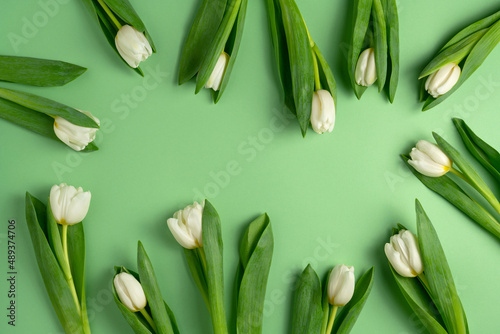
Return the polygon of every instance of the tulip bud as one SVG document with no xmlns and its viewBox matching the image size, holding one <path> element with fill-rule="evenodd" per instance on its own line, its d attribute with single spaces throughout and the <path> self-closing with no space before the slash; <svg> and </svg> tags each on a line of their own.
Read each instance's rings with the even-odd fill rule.
<svg viewBox="0 0 500 334">
<path fill-rule="evenodd" d="M 121 272 L 115 276 L 113 281 L 116 292 L 119 298 L 123 305 L 127 307 L 131 312 L 136 312 L 140 311 L 146 307 L 147 301 L 144 291 L 139 281 L 132 275 L 126 272 Z"/>
<path fill-rule="evenodd" d="M 62 225 L 72 225 L 81 222 L 85 217 L 89 208 L 91 197 L 91 193 L 88 191 L 84 193 L 81 187 L 77 188 L 63 183 L 61 184 L 52 186 L 49 200 L 52 213 L 56 222 Z"/>
<path fill-rule="evenodd" d="M 187 249 L 191 249 L 198 248 L 203 246 L 202 233 L 202 222 L 204 203 L 200 204 L 194 201 L 194 204 L 186 207 L 185 209 L 175 212 L 174 217 L 167 220 L 168 227 L 174 237 L 181 246 Z"/>
<path fill-rule="evenodd" d="M 313 97 L 311 115 L 311 124 L 313 128 L 316 133 L 321 134 L 325 132 L 332 132 L 335 122 L 335 104 L 332 96 L 329 91 L 325 90 L 319 90 L 313 93 Z"/>
<path fill-rule="evenodd" d="M 226 52 L 222 52 L 211 74 L 209 79 L 205 85 L 205 88 L 211 88 L 215 91 L 218 91 L 219 89 L 230 57 L 229 56 Z"/>
<path fill-rule="evenodd" d="M 460 77 L 461 73 L 461 69 L 457 64 L 453 63 L 448 63 L 430 75 L 427 79 L 425 84 L 425 88 L 429 94 L 436 98 L 446 93 L 451 90 L 458 81 Z"/>
<path fill-rule="evenodd" d="M 375 52 L 374 48 L 368 48 L 361 53 L 358 59 L 355 71 L 355 80 L 358 85 L 367 87 L 372 85 L 377 79 L 376 65 L 375 60 Z"/>
<path fill-rule="evenodd" d="M 54 117 L 54 125 L 53 129 L 56 136 L 64 143 L 76 151 L 80 151 L 84 149 L 87 145 L 95 139 L 97 128 L 89 128 L 76 125 L 59 116 Z M 89 112 L 78 110 L 93 119 L 99 126 L 100 121 Z"/>
<path fill-rule="evenodd" d="M 411 159 L 407 162 L 420 173 L 426 176 L 433 177 L 440 177 L 447 173 L 452 168 L 452 162 L 448 156 L 436 145 L 424 140 L 417 141 L 416 147 L 411 150 L 410 155 Z"/>
<path fill-rule="evenodd" d="M 348 303 L 351 299 L 353 295 L 355 287 L 354 267 L 341 264 L 334 267 L 330 274 L 328 282 L 328 295 L 329 303 L 334 306 L 343 306 Z"/>
<path fill-rule="evenodd" d="M 129 25 L 124 25 L 119 30 L 115 38 L 115 44 L 118 51 L 121 56 L 131 68 L 137 68 L 141 61 L 145 61 L 152 53 L 152 49 L 147 39 L 144 34 L 133 27 Z"/>
<path fill-rule="evenodd" d="M 417 240 L 414 234 L 406 230 L 400 230 L 399 234 L 393 235 L 390 239 L 390 243 L 386 243 L 384 249 L 386 255 L 394 270 L 403 277 L 415 277 L 419 275 L 424 271 Z"/>
</svg>

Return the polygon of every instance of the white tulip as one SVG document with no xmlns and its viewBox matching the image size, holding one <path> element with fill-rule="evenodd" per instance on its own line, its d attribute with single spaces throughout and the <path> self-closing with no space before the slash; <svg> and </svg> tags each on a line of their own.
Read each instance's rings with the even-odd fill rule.
<svg viewBox="0 0 500 334">
<path fill-rule="evenodd" d="M 89 128 L 76 125 L 57 115 L 54 119 L 54 125 L 53 130 L 57 137 L 64 143 L 76 151 L 80 151 L 84 149 L 87 145 L 95 139 L 97 128 Z M 100 126 L 100 121 L 89 112 L 78 110 L 93 119 Z"/>
<path fill-rule="evenodd" d="M 211 88 L 215 91 L 218 91 L 225 73 L 230 56 L 225 52 L 222 52 L 211 74 L 209 79 L 205 85 L 205 88 Z"/>
<path fill-rule="evenodd" d="M 147 304 L 147 300 L 143 289 L 140 283 L 134 276 L 130 274 L 125 272 L 121 272 L 115 276 L 113 281 L 116 292 L 119 298 L 123 305 L 127 307 L 131 312 L 137 312 L 143 310 Z"/>
<path fill-rule="evenodd" d="M 334 267 L 330 274 L 328 282 L 328 295 L 329 303 L 334 306 L 343 306 L 348 303 L 351 299 L 353 295 L 355 287 L 354 267 L 341 264 Z"/>
<path fill-rule="evenodd" d="M 429 94 L 436 98 L 446 93 L 451 90 L 458 81 L 460 77 L 461 73 L 461 69 L 457 64 L 453 63 L 448 63 L 430 75 L 427 79 L 425 84 L 425 88 Z"/>
<path fill-rule="evenodd" d="M 131 68 L 137 68 L 141 62 L 146 60 L 152 53 L 152 49 L 147 39 L 144 34 L 133 27 L 129 25 L 124 25 L 119 30 L 115 38 L 115 44 L 118 51 L 121 56 Z"/>
<path fill-rule="evenodd" d="M 406 230 L 400 230 L 399 234 L 393 235 L 390 239 L 390 243 L 386 243 L 384 249 L 386 255 L 392 266 L 397 273 L 404 277 L 415 277 L 419 275 L 423 272 L 423 265 L 417 240 L 414 234 Z"/>
<path fill-rule="evenodd" d="M 452 162 L 448 156 L 436 145 L 424 140 L 417 141 L 416 147 L 413 148 L 410 153 L 411 160 L 407 162 L 420 173 L 426 176 L 433 177 L 440 177 L 447 173 L 452 168 Z"/>
<path fill-rule="evenodd" d="M 332 132 L 335 122 L 335 104 L 332 96 L 329 91 L 325 90 L 319 90 L 313 93 L 313 99 L 312 104 L 311 117 L 310 121 L 314 131 L 319 134 L 326 132 Z"/>
<path fill-rule="evenodd" d="M 63 183 L 61 184 L 52 186 L 50 193 L 50 198 L 49 198 L 51 210 L 56 222 L 62 225 L 71 225 L 79 223 L 84 219 L 87 214 L 89 208 L 91 197 L 91 193 L 88 191 L 84 192 L 81 187 L 77 188 Z"/>
<path fill-rule="evenodd" d="M 194 204 L 188 206 L 182 210 L 175 212 L 174 217 L 167 220 L 168 227 L 174 237 L 181 246 L 187 249 L 191 249 L 198 248 L 203 246 L 202 233 L 202 222 L 204 203 L 200 204 L 194 201 Z"/>
<path fill-rule="evenodd" d="M 374 48 L 368 48 L 361 53 L 358 59 L 355 71 L 355 80 L 358 85 L 367 87 L 372 85 L 377 79 L 376 65 L 375 60 L 375 52 Z"/>
</svg>

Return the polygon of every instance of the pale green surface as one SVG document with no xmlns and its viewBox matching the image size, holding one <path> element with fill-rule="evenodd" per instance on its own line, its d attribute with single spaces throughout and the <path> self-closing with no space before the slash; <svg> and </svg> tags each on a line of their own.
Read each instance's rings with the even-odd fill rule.
<svg viewBox="0 0 500 334">
<path fill-rule="evenodd" d="M 437 229 L 468 318 L 472 333 L 498 333 L 500 242 L 425 187 L 406 170 L 398 155 L 407 151 L 418 138 L 432 139 L 431 131 L 437 131 L 461 151 L 465 150 L 451 122 L 451 116 L 463 117 L 475 132 L 492 145 L 500 149 L 499 120 L 500 78 L 485 86 L 485 82 L 499 76 L 500 48 L 495 49 L 481 68 L 453 96 L 433 110 L 421 114 L 415 77 L 434 53 L 460 28 L 499 9 L 496 0 L 484 0 L 473 5 L 468 1 L 405 1 L 400 4 L 401 58 L 401 78 L 394 106 L 372 86 L 358 102 L 349 84 L 341 44 L 345 39 L 348 1 L 297 1 L 312 35 L 330 63 L 339 87 L 337 122 L 333 133 L 317 136 L 311 129 L 304 140 L 294 119 L 270 138 L 268 129 L 278 114 L 284 114 L 281 92 L 272 54 L 264 1 L 250 1 L 240 53 L 228 87 L 218 106 L 214 106 L 207 91 L 194 96 L 194 82 L 176 87 L 179 54 L 199 1 L 132 1 L 154 39 L 159 53 L 152 56 L 143 66 L 145 73 L 158 68 L 166 75 L 157 86 L 151 74 L 142 79 L 118 59 L 80 1 L 67 1 L 57 7 L 57 13 L 15 49 L 5 34 L 22 34 L 23 25 L 43 10 L 38 1 L 3 0 L 1 53 L 60 59 L 90 68 L 82 77 L 62 88 L 33 88 L 2 84 L 42 95 L 94 113 L 103 122 L 98 153 L 76 154 L 67 147 L 0 120 L 2 189 L 0 199 L 2 277 L 0 285 L 1 331 L 11 333 L 62 333 L 44 288 L 36 263 L 24 216 L 24 194 L 27 190 L 44 201 L 52 184 L 63 181 L 92 191 L 92 205 L 85 222 L 87 253 L 87 294 L 92 333 L 132 333 L 113 301 L 110 287 L 114 264 L 136 268 L 136 245 L 140 237 L 155 267 L 161 290 L 177 317 L 182 333 L 209 333 L 209 315 L 189 274 L 181 249 L 167 231 L 166 219 L 195 198 L 195 189 L 202 189 L 212 181 L 211 173 L 222 171 L 233 160 L 239 164 L 238 172 L 222 189 L 208 196 L 219 212 L 223 228 L 227 298 L 229 298 L 238 256 L 237 243 L 248 223 L 265 211 L 270 215 L 275 239 L 275 252 L 269 280 L 264 333 L 289 333 L 293 277 L 310 261 L 321 276 L 336 263 L 355 265 L 358 276 L 374 264 L 377 268 L 373 291 L 352 333 L 377 333 L 398 334 L 423 332 L 394 284 L 382 249 L 392 226 L 398 222 L 415 229 L 414 197 L 418 197 Z M 15 330 L 6 325 L 6 220 L 17 219 L 18 311 Z M 146 79 L 150 90 L 130 107 L 120 101 L 122 94 L 138 93 Z"/>
</svg>

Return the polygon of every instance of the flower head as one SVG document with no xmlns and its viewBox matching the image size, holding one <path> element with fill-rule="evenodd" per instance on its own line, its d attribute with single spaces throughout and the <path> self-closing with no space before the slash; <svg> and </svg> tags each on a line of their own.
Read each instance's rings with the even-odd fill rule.
<svg viewBox="0 0 500 334">
<path fill-rule="evenodd" d="M 330 274 L 328 282 L 328 297 L 330 305 L 339 306 L 343 306 L 349 302 L 353 296 L 355 285 L 354 267 L 341 264 L 334 267 Z"/>
<path fill-rule="evenodd" d="M 358 85 L 367 87 L 372 85 L 377 79 L 376 65 L 375 60 L 375 52 L 374 48 L 368 48 L 361 53 L 358 59 L 355 71 L 355 80 Z"/>
<path fill-rule="evenodd" d="M 411 159 L 407 162 L 420 173 L 426 176 L 433 177 L 439 177 L 447 173 L 452 168 L 452 162 L 448 156 L 436 145 L 424 140 L 417 141 L 416 147 L 411 150 L 410 155 Z"/>
<path fill-rule="evenodd" d="M 76 151 L 81 151 L 90 143 L 95 139 L 97 128 L 89 128 L 76 125 L 57 115 L 54 120 L 54 132 L 59 139 L 64 143 Z M 95 121 L 99 126 L 100 121 L 89 112 L 78 110 L 83 113 Z"/>
<path fill-rule="evenodd" d="M 127 307 L 130 311 L 135 312 L 140 311 L 146 307 L 147 301 L 144 291 L 139 281 L 132 275 L 126 272 L 121 272 L 114 277 L 113 283 L 117 294 L 119 298 L 123 305 Z"/>
<path fill-rule="evenodd" d="M 225 73 L 229 60 L 230 56 L 225 52 L 222 52 L 218 59 L 218 60 L 209 78 L 209 79 L 205 85 L 205 88 L 211 88 L 215 91 L 219 91 L 221 83 Z"/>
<path fill-rule="evenodd" d="M 174 217 L 167 220 L 168 227 L 174 237 L 181 246 L 187 249 L 191 249 L 198 248 L 203 246 L 202 233 L 202 222 L 204 203 L 200 204 L 195 201 L 193 204 L 188 206 L 182 210 L 175 212 Z"/>
<path fill-rule="evenodd" d="M 137 68 L 141 62 L 146 60 L 152 53 L 152 49 L 145 35 L 132 26 L 128 25 L 124 25 L 119 30 L 115 38 L 115 44 L 119 53 L 129 66 L 133 68 Z"/>
<path fill-rule="evenodd" d="M 386 243 L 384 249 L 386 255 L 394 270 L 403 277 L 415 277 L 419 275 L 423 272 L 423 265 L 417 240 L 414 234 L 407 230 L 400 230 L 399 234 L 393 235 L 390 239 L 390 243 Z"/>
<path fill-rule="evenodd" d="M 436 98 L 446 93 L 451 90 L 458 81 L 460 77 L 461 73 L 461 69 L 457 64 L 453 63 L 448 63 L 430 75 L 427 79 L 425 84 L 425 88 L 429 94 Z"/>
<path fill-rule="evenodd" d="M 87 214 L 89 208 L 91 197 L 90 191 L 84 192 L 81 187 L 77 188 L 63 183 L 62 184 L 52 186 L 50 193 L 50 206 L 56 222 L 62 225 L 72 225 L 81 222 Z"/>
<path fill-rule="evenodd" d="M 325 132 L 332 132 L 335 122 L 335 104 L 332 96 L 329 91 L 325 90 L 319 90 L 313 93 L 313 97 L 311 115 L 311 124 L 315 132 L 321 134 Z"/>
</svg>

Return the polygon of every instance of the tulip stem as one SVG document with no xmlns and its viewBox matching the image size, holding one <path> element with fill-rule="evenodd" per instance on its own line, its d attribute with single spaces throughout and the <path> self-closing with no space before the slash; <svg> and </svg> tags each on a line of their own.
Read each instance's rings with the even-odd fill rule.
<svg viewBox="0 0 500 334">
<path fill-rule="evenodd" d="M 157 332 L 157 329 L 153 320 L 146 310 L 144 308 L 140 310 L 140 312 L 144 317 L 149 324 L 151 326 L 155 333 Z"/>
<path fill-rule="evenodd" d="M 477 185 L 467 178 L 464 174 L 452 167 L 450 167 L 450 172 L 451 172 L 462 179 L 479 192 L 490 204 L 495 210 L 496 212 L 500 214 L 500 204 L 496 198 L 491 192 L 492 191 L 486 191 Z"/>
<path fill-rule="evenodd" d="M 79 301 L 71 272 L 71 269 L 69 271 L 69 277 L 66 277 L 67 282 L 73 297 L 75 304 L 77 307 L 79 315 L 81 315 L 81 310 Z M 65 260 L 68 266 L 68 268 L 72 268 L 71 267 L 69 261 L 68 249 L 67 244 L 67 233 L 68 225 L 64 224 L 62 226 L 62 243 Z"/>
<path fill-rule="evenodd" d="M 321 85 L 319 73 L 318 63 L 316 55 L 313 48 L 310 50 L 312 51 L 313 61 L 314 70 L 315 84 L 315 91 L 317 91 L 321 89 Z"/>
<path fill-rule="evenodd" d="M 338 306 L 333 306 L 332 310 L 331 311 L 329 320 L 326 332 L 324 333 L 326 334 L 330 334 L 332 330 L 334 322 L 338 308 Z"/>
<path fill-rule="evenodd" d="M 98 2 L 111 20 L 117 28 L 119 30 L 122 26 L 116 17 L 106 4 L 105 4 L 103 0 L 97 0 Z"/>
</svg>

